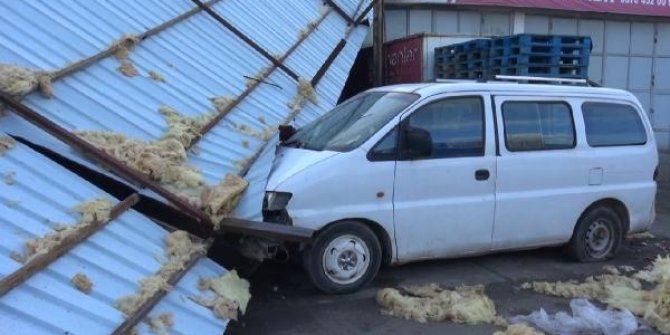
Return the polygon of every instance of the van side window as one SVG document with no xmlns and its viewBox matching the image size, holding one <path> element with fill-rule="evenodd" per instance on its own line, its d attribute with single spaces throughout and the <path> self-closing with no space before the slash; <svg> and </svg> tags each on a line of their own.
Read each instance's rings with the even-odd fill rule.
<svg viewBox="0 0 670 335">
<path fill-rule="evenodd" d="M 408 122 L 410 127 L 423 129 L 429 132 L 432 139 L 432 155 L 426 159 L 452 157 L 475 156 L 484 156 L 484 109 L 482 97 L 459 97 L 442 100 L 425 105 L 411 115 Z"/>
<path fill-rule="evenodd" d="M 398 132 L 398 127 L 394 127 L 391 131 L 382 138 L 369 152 L 367 156 L 369 161 L 391 161 L 395 160 L 397 156 Z"/>
<path fill-rule="evenodd" d="M 509 151 L 524 151 L 561 149 L 574 148 L 576 144 L 574 123 L 570 106 L 564 102 L 509 101 L 502 104 L 502 112 L 505 131 L 505 138 L 506 146 Z"/>
<path fill-rule="evenodd" d="M 647 141 L 647 137 L 644 125 L 637 111 L 631 106 L 623 104 L 587 102 L 582 105 L 582 113 L 584 118 L 587 143 L 592 147 L 635 145 L 644 145 Z"/>
</svg>

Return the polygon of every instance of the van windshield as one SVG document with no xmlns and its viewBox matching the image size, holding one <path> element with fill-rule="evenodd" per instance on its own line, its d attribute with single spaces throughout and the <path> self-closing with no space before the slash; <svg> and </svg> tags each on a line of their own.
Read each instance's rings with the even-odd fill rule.
<svg viewBox="0 0 670 335">
<path fill-rule="evenodd" d="M 285 146 L 293 146 L 306 149 L 319 151 L 324 150 L 344 152 L 349 151 L 359 146 L 419 97 L 418 95 L 409 93 L 371 92 L 356 96 L 337 106 L 332 110 L 299 130 L 285 142 Z"/>
</svg>

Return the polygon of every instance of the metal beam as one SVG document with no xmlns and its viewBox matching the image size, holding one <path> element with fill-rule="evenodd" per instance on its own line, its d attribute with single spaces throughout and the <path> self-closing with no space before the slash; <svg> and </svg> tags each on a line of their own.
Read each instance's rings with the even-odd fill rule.
<svg viewBox="0 0 670 335">
<path fill-rule="evenodd" d="M 51 73 L 52 81 L 73 73 L 79 70 L 87 67 L 100 60 L 113 55 L 118 51 L 121 46 L 119 45 L 114 45 L 92 56 L 74 62 L 63 68 L 55 71 Z M 189 18 L 202 10 L 202 7 L 196 7 L 180 15 L 142 33 L 137 36 L 138 40 L 142 41 L 147 38 L 153 36 L 170 27 L 184 20 Z M 205 3 L 205 8 L 214 4 L 222 0 L 212 0 Z"/>
<path fill-rule="evenodd" d="M 368 14 L 373 8 L 378 0 L 372 0 L 370 3 L 364 10 L 356 19 L 356 24 L 362 24 Z"/>
<path fill-rule="evenodd" d="M 279 68 L 288 74 L 293 80 L 298 80 L 299 76 L 294 71 L 290 69 L 279 60 L 250 38 L 217 13 L 212 9 L 199 0 L 191 0 L 196 4 L 204 11 L 239 38 L 267 59 L 271 61 L 275 67 Z"/>
<path fill-rule="evenodd" d="M 374 86 L 380 86 L 384 84 L 384 25 L 383 0 L 379 0 L 374 3 L 373 32 L 373 56 L 374 78 Z"/>
<path fill-rule="evenodd" d="M 339 54 L 346 45 L 348 39 L 357 26 L 350 26 L 346 33 L 344 38 L 335 47 L 322 67 L 317 72 L 311 82 L 312 86 L 316 89 L 316 87 Z M 251 157 L 240 171 L 239 175 L 243 177 L 247 174 L 250 169 L 252 164 L 257 160 L 260 155 L 265 149 L 270 142 L 268 141 L 261 146 Z M 290 113 L 288 117 L 283 120 L 282 124 L 286 124 L 298 114 L 300 110 Z M 278 130 L 273 133 L 273 137 L 278 131 Z"/>
<path fill-rule="evenodd" d="M 157 183 L 144 174 L 131 168 L 116 158 L 110 155 L 58 125 L 35 111 L 0 91 L 0 100 L 9 106 L 14 112 L 33 124 L 59 139 L 82 153 L 90 156 L 118 175 L 126 179 L 146 187 L 150 189 L 166 199 L 182 210 L 202 223 L 211 225 L 209 218 L 201 211 L 190 205 L 187 201 L 168 191 Z"/>
<path fill-rule="evenodd" d="M 0 281 L 0 297 L 4 295 L 23 283 L 34 275 L 48 266 L 56 260 L 95 233 L 100 230 L 134 205 L 139 201 L 139 197 L 136 192 L 114 206 L 112 208 L 108 219 L 103 221 L 95 221 L 82 228 L 74 234 L 65 237 L 61 241 L 55 248 L 47 253 L 38 255 L 26 262 L 23 266 Z"/>
<path fill-rule="evenodd" d="M 201 130 L 201 134 L 203 135 L 210 131 L 217 124 L 234 108 L 248 96 L 261 84 L 262 80 L 266 79 L 277 67 L 273 64 L 270 70 L 264 75 L 266 76 L 253 83 L 243 92 L 232 101 L 224 110 L 220 112 Z M 313 24 L 309 25 L 306 33 L 301 35 L 297 42 L 292 45 L 279 59 L 279 62 L 282 63 L 301 45 L 304 40 L 312 34 L 328 15 L 332 9 L 330 8 Z M 190 148 L 197 143 L 203 136 L 201 136 L 192 141 Z"/>
<path fill-rule="evenodd" d="M 332 0 L 325 0 L 326 3 L 340 16 L 346 21 L 348 25 L 355 25 L 355 21 L 339 6 Z"/>
<path fill-rule="evenodd" d="M 141 305 L 131 315 L 127 316 L 123 323 L 116 328 L 112 333 L 112 335 L 122 335 L 129 334 L 132 328 L 136 326 L 167 294 L 168 290 L 161 288 L 151 297 Z M 168 287 L 172 287 L 176 286 L 183 276 L 196 264 L 198 260 L 205 256 L 214 241 L 210 238 L 204 241 L 205 246 L 202 251 L 192 254 L 190 259 L 186 263 L 183 268 L 173 273 L 167 280 Z"/>
<path fill-rule="evenodd" d="M 328 57 L 319 69 L 314 76 L 311 81 L 312 86 L 315 87 L 319 82 L 325 74 L 340 53 L 346 45 L 347 41 L 344 39 L 342 39 L 331 52 Z"/>
<path fill-rule="evenodd" d="M 221 223 L 222 228 L 224 225 L 227 232 L 251 235 L 257 237 L 265 238 L 274 240 L 300 242 L 309 242 L 312 238 L 315 231 L 311 229 L 297 227 L 274 223 L 258 222 L 235 218 L 224 218 Z M 249 231 L 253 231 L 253 234 L 248 234 Z"/>
</svg>

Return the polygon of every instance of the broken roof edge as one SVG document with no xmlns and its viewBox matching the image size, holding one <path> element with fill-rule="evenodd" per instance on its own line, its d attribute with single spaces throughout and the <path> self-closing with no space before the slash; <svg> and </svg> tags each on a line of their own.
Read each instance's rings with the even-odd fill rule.
<svg viewBox="0 0 670 335">
<path fill-rule="evenodd" d="M 62 128 L 21 103 L 0 92 L 0 100 L 10 106 L 12 110 L 24 119 L 52 135 L 82 153 L 89 153 L 93 159 L 107 167 L 114 172 L 131 180 L 142 182 L 183 210 L 198 211 L 176 195 L 171 193 L 152 181 L 141 173 L 120 162 L 110 155 L 98 149 L 91 144 Z M 238 220 L 228 219 L 229 226 L 219 225 L 219 229 L 236 233 L 283 240 L 297 240 L 304 241 L 311 237 L 311 233 L 295 227 L 289 226 L 270 227 L 245 220 Z M 203 212 L 199 212 L 200 216 L 205 219 L 200 221 L 200 224 L 210 222 Z M 170 198 L 177 199 L 174 203 Z"/>
</svg>

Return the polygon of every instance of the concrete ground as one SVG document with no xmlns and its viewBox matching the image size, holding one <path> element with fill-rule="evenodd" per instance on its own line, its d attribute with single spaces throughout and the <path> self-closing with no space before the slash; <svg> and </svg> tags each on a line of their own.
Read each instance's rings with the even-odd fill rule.
<svg viewBox="0 0 670 335">
<path fill-rule="evenodd" d="M 557 247 L 529 251 L 506 253 L 463 259 L 425 262 L 389 268 L 382 268 L 376 280 L 367 288 L 353 294 L 342 296 L 328 296 L 321 294 L 313 288 L 300 267 L 289 265 L 265 264 L 250 278 L 253 297 L 246 315 L 238 322 L 232 322 L 227 333 L 232 335 L 251 334 L 441 334 L 490 334 L 497 329 L 492 325 L 470 326 L 448 323 L 419 323 L 381 315 L 375 300 L 377 289 L 411 284 L 436 283 L 446 286 L 484 284 L 488 295 L 495 302 L 498 313 L 505 317 L 528 313 L 543 308 L 549 312 L 569 311 L 569 299 L 549 297 L 517 288 L 524 282 L 531 280 L 547 280 L 582 279 L 593 274 L 599 274 L 604 264 L 631 265 L 639 269 L 645 266 L 658 254 L 668 254 L 670 249 L 670 155 L 662 155 L 662 174 L 657 201 L 657 219 L 652 230 L 655 238 L 644 241 L 626 241 L 617 259 L 604 263 L 581 264 L 568 261 Z M 656 334 L 651 330 L 640 330 L 637 334 Z"/>
</svg>

